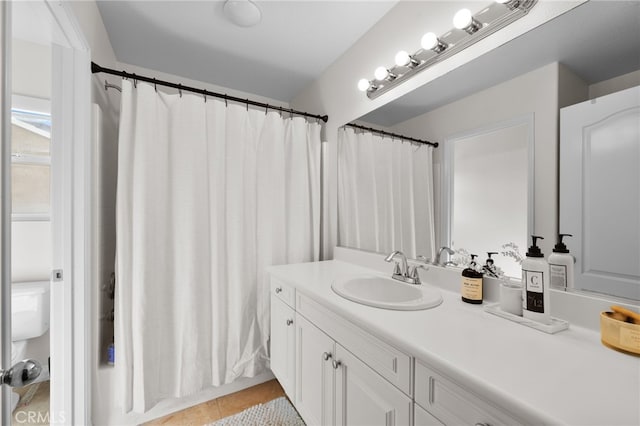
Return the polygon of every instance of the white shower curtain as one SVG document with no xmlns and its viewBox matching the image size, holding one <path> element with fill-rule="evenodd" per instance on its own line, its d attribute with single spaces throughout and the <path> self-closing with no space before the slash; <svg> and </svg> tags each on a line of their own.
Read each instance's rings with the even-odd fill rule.
<svg viewBox="0 0 640 426">
<path fill-rule="evenodd" d="M 117 201 L 116 215 L 117 221 L 116 366 L 124 411 L 144 412 L 164 398 L 188 396 L 208 387 L 229 383 L 240 377 L 250 377 L 266 371 L 269 295 L 263 267 L 268 265 L 318 260 L 319 255 L 320 185 L 320 125 L 306 122 L 303 118 L 283 119 L 278 113 L 252 110 L 246 107 L 191 94 L 171 95 L 155 91 L 153 85 L 123 81 L 119 143 Z"/>
<path fill-rule="evenodd" d="M 386 253 L 395 250 L 401 250 L 408 256 L 415 258 L 420 254 L 432 259 L 435 251 L 434 229 L 433 148 L 427 145 L 419 145 L 366 132 L 357 132 L 349 126 L 338 129 L 338 219 L 339 245 Z"/>
</svg>

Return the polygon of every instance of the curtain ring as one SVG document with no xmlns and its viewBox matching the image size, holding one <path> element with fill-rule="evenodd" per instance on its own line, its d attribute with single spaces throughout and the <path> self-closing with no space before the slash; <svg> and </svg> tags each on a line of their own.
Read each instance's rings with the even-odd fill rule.
<svg viewBox="0 0 640 426">
<path fill-rule="evenodd" d="M 290 119 L 294 118 L 293 117 L 293 109 L 290 109 Z"/>
<path fill-rule="evenodd" d="M 265 107 L 265 117 L 267 115 L 268 111 L 268 105 L 269 107 L 268 103 Z"/>
<path fill-rule="evenodd" d="M 181 84 L 177 85 L 179 86 L 178 91 L 179 89 L 179 95 L 181 99 L 182 97 L 182 93 Z"/>
<path fill-rule="evenodd" d="M 134 88 L 137 88 L 137 81 L 135 73 L 133 73 L 133 76 Z"/>
<path fill-rule="evenodd" d="M 206 104 L 207 102 L 207 98 L 206 93 L 207 92 L 203 93 L 204 101 Z"/>
<path fill-rule="evenodd" d="M 248 110 L 249 104 L 249 100 L 247 97 L 246 102 L 246 110 L 248 113 L 249 108 Z"/>
<path fill-rule="evenodd" d="M 224 96 L 225 102 L 225 107 L 228 107 L 228 98 L 226 92 Z"/>
<path fill-rule="evenodd" d="M 157 85 L 155 77 L 153 80 L 154 80 L 154 89 L 157 94 Z"/>
<path fill-rule="evenodd" d="M 107 91 L 108 89 L 108 82 L 105 78 L 104 85 L 104 90 Z"/>
</svg>

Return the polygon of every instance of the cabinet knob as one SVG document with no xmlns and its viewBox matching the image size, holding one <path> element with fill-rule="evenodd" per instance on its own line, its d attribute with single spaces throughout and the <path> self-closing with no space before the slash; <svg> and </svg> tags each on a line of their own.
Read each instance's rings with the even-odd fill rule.
<svg viewBox="0 0 640 426">
<path fill-rule="evenodd" d="M 332 359 L 332 354 L 328 352 L 324 352 L 323 355 L 323 359 L 326 361 L 330 359 L 331 357 Z"/>
<path fill-rule="evenodd" d="M 492 426 L 488 423 L 481 422 L 483 423 L 481 423 L 479 422 L 474 425 L 476 426 Z"/>
<path fill-rule="evenodd" d="M 277 287 L 275 290 L 275 293 L 278 294 L 282 292 L 282 288 L 281 287 Z"/>
<path fill-rule="evenodd" d="M 289 326 L 293 324 L 293 320 L 291 319 L 287 319 L 286 321 L 286 325 Z"/>
<path fill-rule="evenodd" d="M 334 369 L 338 369 L 342 364 L 341 361 L 339 361 L 333 360 L 332 363 Z"/>
</svg>

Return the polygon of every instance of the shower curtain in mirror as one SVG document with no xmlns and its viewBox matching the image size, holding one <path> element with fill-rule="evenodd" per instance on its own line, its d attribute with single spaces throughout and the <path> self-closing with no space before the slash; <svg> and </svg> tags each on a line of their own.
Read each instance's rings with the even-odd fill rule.
<svg viewBox="0 0 640 426">
<path fill-rule="evenodd" d="M 298 117 L 285 119 L 275 112 L 259 111 L 192 94 L 172 95 L 154 91 L 153 85 L 123 81 L 120 122 L 116 216 L 117 220 L 116 367 L 124 411 L 144 412 L 162 399 L 189 395 L 208 387 L 229 383 L 240 377 L 251 377 L 267 370 L 266 338 L 269 325 L 269 291 L 264 268 L 269 265 L 317 260 L 319 255 L 320 171 L 320 126 Z"/>
<path fill-rule="evenodd" d="M 434 228 L 433 149 L 430 145 L 416 144 L 366 132 L 357 131 L 348 126 L 339 129 L 338 140 L 338 219 L 339 245 L 386 253 L 400 249 L 409 257 L 416 258 L 419 254 L 433 259 L 435 249 Z"/>
</svg>

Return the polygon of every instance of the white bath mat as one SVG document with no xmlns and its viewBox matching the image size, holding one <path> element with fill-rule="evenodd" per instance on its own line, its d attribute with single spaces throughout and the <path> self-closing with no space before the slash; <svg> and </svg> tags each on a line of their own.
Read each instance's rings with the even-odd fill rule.
<svg viewBox="0 0 640 426">
<path fill-rule="evenodd" d="M 305 426 L 305 424 L 286 397 L 281 397 L 263 404 L 260 404 L 249 408 L 237 414 L 230 416 L 209 424 L 205 426 Z"/>
</svg>

